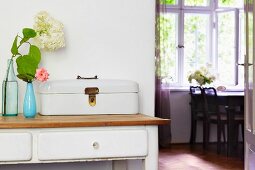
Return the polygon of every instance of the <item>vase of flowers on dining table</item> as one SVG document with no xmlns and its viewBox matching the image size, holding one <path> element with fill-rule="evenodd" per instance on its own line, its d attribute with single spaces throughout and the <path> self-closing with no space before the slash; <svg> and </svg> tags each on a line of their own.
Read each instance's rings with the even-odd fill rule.
<svg viewBox="0 0 255 170">
<path fill-rule="evenodd" d="M 191 73 L 190 74 L 188 77 L 188 79 L 189 83 L 193 83 L 193 80 L 200 86 L 202 87 L 206 85 L 209 85 L 215 81 L 216 77 L 212 74 L 211 74 L 207 68 L 202 66 L 202 67 L 199 68 L 201 69 L 198 69 Z"/>
</svg>

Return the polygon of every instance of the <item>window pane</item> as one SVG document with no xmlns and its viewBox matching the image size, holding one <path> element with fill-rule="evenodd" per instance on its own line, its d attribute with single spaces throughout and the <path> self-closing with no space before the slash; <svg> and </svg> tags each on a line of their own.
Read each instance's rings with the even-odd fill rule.
<svg viewBox="0 0 255 170">
<path fill-rule="evenodd" d="M 184 82 L 185 84 L 189 83 L 187 78 L 190 73 L 196 69 L 198 69 L 203 66 L 206 66 L 207 60 L 208 55 L 209 57 L 209 19 L 210 19 L 208 14 L 185 14 L 184 23 L 184 54 Z"/>
<path fill-rule="evenodd" d="M 234 85 L 235 83 L 235 54 L 235 14 L 232 10 L 231 12 L 227 12 L 221 13 L 218 14 L 218 64 L 219 82 L 220 82 L 226 85 Z"/>
<path fill-rule="evenodd" d="M 208 6 L 209 4 L 209 0 L 184 0 L 185 3 L 183 4 L 186 6 Z"/>
<path fill-rule="evenodd" d="M 168 13 L 161 17 L 161 30 L 160 41 L 161 41 L 163 45 L 160 50 L 161 54 L 161 56 L 165 56 L 161 58 L 161 73 L 165 78 L 165 80 L 171 83 L 177 83 L 178 79 L 178 68 L 177 70 L 178 63 L 177 52 L 176 48 L 177 44 L 177 31 L 178 15 L 173 13 Z"/>
<path fill-rule="evenodd" d="M 221 7 L 237 7 L 242 8 L 244 3 L 243 0 L 218 0 L 218 6 Z"/>
<path fill-rule="evenodd" d="M 177 3 L 177 0 L 160 0 L 161 2 L 161 4 L 174 5 L 178 4 Z"/>
</svg>

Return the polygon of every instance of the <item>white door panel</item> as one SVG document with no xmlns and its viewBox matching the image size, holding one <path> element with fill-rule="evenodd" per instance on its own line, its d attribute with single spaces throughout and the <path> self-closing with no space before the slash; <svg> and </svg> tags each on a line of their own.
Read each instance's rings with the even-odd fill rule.
<svg viewBox="0 0 255 170">
<path fill-rule="evenodd" d="M 254 0 L 246 0 L 245 3 L 245 10 L 246 40 L 246 47 L 245 68 L 245 169 L 248 170 L 255 170 L 255 152 L 254 154 L 255 146 L 255 133 L 254 135 L 255 129 L 255 111 L 254 107 L 255 95 L 253 89 L 255 88 L 254 84 L 255 78 L 253 75 L 255 75 L 255 72 L 253 64 L 255 59 L 254 54 L 254 27 L 254 20 L 253 22 L 254 16 Z"/>
</svg>

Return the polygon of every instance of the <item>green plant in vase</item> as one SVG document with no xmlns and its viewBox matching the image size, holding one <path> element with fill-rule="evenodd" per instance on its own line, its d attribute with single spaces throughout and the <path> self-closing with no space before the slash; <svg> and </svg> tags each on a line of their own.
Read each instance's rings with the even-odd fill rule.
<svg viewBox="0 0 255 170">
<path fill-rule="evenodd" d="M 23 36 L 23 37 L 17 35 L 14 40 L 12 46 L 11 51 L 12 55 L 11 59 L 8 60 L 7 71 L 6 76 L 3 82 L 2 90 L 3 94 L 2 100 L 3 100 L 2 108 L 2 112 L 3 116 L 16 115 L 17 115 L 18 109 L 18 103 L 17 98 L 18 94 L 17 88 L 19 87 L 14 87 L 17 89 L 11 89 L 11 84 L 15 78 L 15 77 L 13 69 L 13 61 L 15 57 L 16 59 L 17 57 L 16 62 L 20 63 L 24 62 L 24 58 L 26 60 L 32 60 L 28 62 L 30 63 L 34 63 L 32 65 L 28 64 L 25 65 L 19 64 L 21 67 L 19 70 L 21 74 L 18 75 L 18 77 L 22 77 L 27 81 L 31 81 L 31 76 L 29 75 L 33 74 L 33 69 L 30 68 L 33 67 L 38 66 L 38 62 L 40 62 L 41 57 L 40 50 L 35 46 L 31 45 L 28 41 L 36 36 L 36 32 L 32 29 L 28 28 L 24 28 L 22 32 Z M 26 55 L 22 55 L 19 51 L 20 48 L 26 44 L 30 44 L 29 53 Z M 16 91 L 17 92 L 12 92 L 12 91 Z M 14 108 L 15 110 L 11 109 Z M 15 93 L 17 94 L 12 94 Z"/>
<path fill-rule="evenodd" d="M 32 83 L 37 78 L 39 74 L 35 74 L 41 70 L 43 69 L 38 69 L 38 66 L 41 60 L 41 54 L 40 50 L 37 46 L 33 45 L 28 41 L 33 38 L 37 36 L 37 34 L 35 30 L 30 28 L 24 28 L 22 31 L 22 36 L 18 35 L 17 34 L 15 38 L 12 45 L 11 52 L 12 53 L 11 62 L 8 63 L 7 71 L 7 75 L 4 81 L 3 86 L 3 114 L 4 116 L 8 115 L 8 111 L 7 113 L 8 107 L 6 106 L 11 106 L 8 102 L 13 102 L 11 101 L 7 101 L 8 95 L 7 97 L 8 84 L 8 80 L 9 76 L 8 76 L 11 69 L 13 69 L 12 66 L 13 60 L 16 59 L 17 67 L 17 73 L 18 71 L 17 77 L 22 80 L 28 83 Z M 20 49 L 21 48 L 25 47 L 23 48 L 28 47 L 28 53 L 26 54 L 21 54 Z M 44 68 L 45 75 L 48 79 L 48 74 L 46 70 L 46 73 Z M 37 79 L 40 80 L 42 79 Z"/>
<path fill-rule="evenodd" d="M 56 50 L 65 46 L 65 42 L 63 28 L 63 24 L 57 20 L 53 18 L 45 11 L 40 11 L 35 17 L 34 29 L 28 28 L 24 28 L 22 31 L 22 36 L 19 35 L 15 36 L 11 50 L 12 56 L 8 65 L 6 78 L 3 82 L 8 82 L 8 77 L 15 77 L 15 76 L 9 76 L 11 71 L 14 74 L 12 63 L 14 58 L 16 59 L 17 69 L 17 77 L 27 83 L 27 86 L 23 106 L 23 113 L 25 117 L 30 118 L 34 117 L 36 114 L 36 104 L 32 81 L 37 80 L 43 82 L 47 80 L 49 75 L 46 69 L 42 68 L 38 68 L 39 64 L 41 60 L 41 53 L 40 49 L 44 49 L 46 51 L 52 51 Z M 3 91 L 2 101 L 3 115 L 6 115 L 6 106 L 13 106 L 6 100 L 9 98 L 6 93 L 9 88 L 7 83 L 3 83 L 2 87 Z M 20 51 L 23 51 L 23 47 L 28 48 L 28 52 L 22 55 Z M 34 44 L 29 41 L 32 39 Z M 22 47 L 22 50 L 19 49 Z"/>
</svg>

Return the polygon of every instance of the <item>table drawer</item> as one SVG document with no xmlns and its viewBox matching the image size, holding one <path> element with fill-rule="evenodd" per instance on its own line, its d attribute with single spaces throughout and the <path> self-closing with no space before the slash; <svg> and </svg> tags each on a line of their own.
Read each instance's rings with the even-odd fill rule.
<svg viewBox="0 0 255 170">
<path fill-rule="evenodd" d="M 32 156 L 32 135 L 29 133 L 0 133 L 0 161 L 26 161 L 31 160 Z"/>
<path fill-rule="evenodd" d="M 38 141 L 38 156 L 39 160 L 45 160 L 68 159 L 73 159 L 96 158 L 103 158 L 122 157 L 143 156 L 147 155 L 147 130 L 113 130 L 111 131 L 88 131 L 66 132 L 44 132 L 39 134 Z"/>
</svg>

